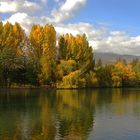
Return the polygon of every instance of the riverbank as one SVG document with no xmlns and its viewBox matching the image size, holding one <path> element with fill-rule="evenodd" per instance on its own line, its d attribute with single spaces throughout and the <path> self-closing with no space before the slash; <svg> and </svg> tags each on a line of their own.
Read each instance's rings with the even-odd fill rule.
<svg viewBox="0 0 140 140">
<path fill-rule="evenodd" d="M 15 89 L 24 90 L 28 89 L 26 90 L 35 89 L 40 89 L 55 90 L 66 90 L 64 89 L 69 90 L 75 90 L 78 89 L 76 90 L 83 89 L 124 89 L 128 88 L 126 89 L 131 88 L 140 89 L 140 87 L 135 86 L 131 86 L 127 87 L 128 86 L 124 87 L 91 87 L 77 88 L 60 88 L 48 86 L 49 85 L 39 86 L 26 85 L 22 85 L 20 86 L 16 86 L 4 87 L 0 87 L 0 91 L 2 89 L 12 89 L 10 90 L 14 89 L 17 90 Z"/>
</svg>

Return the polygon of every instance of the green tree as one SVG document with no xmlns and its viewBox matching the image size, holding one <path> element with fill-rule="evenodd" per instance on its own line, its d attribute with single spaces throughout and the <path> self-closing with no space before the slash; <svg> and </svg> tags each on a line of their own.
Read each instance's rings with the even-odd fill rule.
<svg viewBox="0 0 140 140">
<path fill-rule="evenodd" d="M 111 73 L 112 75 L 111 66 L 110 65 L 106 65 L 106 66 L 101 68 L 96 71 L 97 75 L 98 82 L 100 87 L 112 87 L 112 77 Z"/>
<path fill-rule="evenodd" d="M 17 78 L 18 77 L 13 77 L 13 73 L 18 69 L 19 69 L 23 68 L 23 64 L 22 57 L 16 55 L 16 51 L 11 48 L 7 47 L 4 47 L 2 51 L 1 50 L 0 59 L 0 66 L 2 73 L 3 77 L 2 77 L 4 81 L 4 86 L 10 86 L 13 78 Z"/>
</svg>

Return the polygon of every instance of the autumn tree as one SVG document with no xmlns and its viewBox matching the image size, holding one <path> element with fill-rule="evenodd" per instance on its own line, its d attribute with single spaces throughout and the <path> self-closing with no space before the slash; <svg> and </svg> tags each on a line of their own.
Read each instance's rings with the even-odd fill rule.
<svg viewBox="0 0 140 140">
<path fill-rule="evenodd" d="M 71 69 L 73 70 L 66 73 L 68 74 L 64 76 L 66 77 L 64 80 L 64 77 L 62 83 L 68 83 L 66 80 L 68 81 L 71 80 L 72 76 L 76 73 L 79 74 L 75 77 L 82 79 L 81 82 L 84 82 L 81 85 L 85 86 L 85 77 L 86 73 L 87 73 L 94 68 L 93 51 L 91 46 L 89 46 L 89 44 L 85 35 L 78 35 L 74 37 L 74 36 L 70 34 L 66 34 L 66 35 L 61 36 L 59 40 L 59 56 L 60 62 L 59 66 L 63 65 L 62 62 L 64 62 L 68 64 L 71 61 L 75 62 L 75 65 Z M 63 72 L 63 70 L 58 70 L 61 71 L 61 75 Z M 65 82 L 63 81 L 65 80 Z"/>
<path fill-rule="evenodd" d="M 43 35 L 44 33 L 43 42 L 43 51 L 41 59 L 41 72 L 42 72 L 40 76 L 41 83 L 47 84 L 51 84 L 55 82 L 55 77 L 56 61 L 56 32 L 53 26 L 51 25 L 46 25 L 43 30 L 44 31 Z"/>
<path fill-rule="evenodd" d="M 135 79 L 135 75 L 136 77 L 135 73 L 132 68 L 132 65 L 124 63 L 121 61 L 117 61 L 114 65 L 113 63 L 112 72 L 112 78 L 113 82 L 118 82 L 116 83 L 118 84 L 114 84 L 114 86 L 130 86 Z M 119 82 L 119 85 L 118 83 Z"/>
<path fill-rule="evenodd" d="M 3 49 L 5 47 L 10 47 L 14 49 L 16 49 L 16 53 L 19 54 L 17 53 L 21 53 L 22 48 L 21 44 L 24 39 L 25 35 L 24 31 L 18 23 L 16 23 L 13 25 L 10 23 L 8 22 L 4 25 L 3 26 L 1 22 L 0 25 L 0 33 L 1 31 L 0 40 L 0 47 L 1 47 L 0 49 Z"/>
<path fill-rule="evenodd" d="M 34 54 L 32 56 L 36 59 L 38 64 L 36 65 L 40 65 L 40 70 L 38 70 L 38 77 L 41 84 L 49 84 L 53 82 L 54 80 L 55 63 L 56 59 L 56 32 L 53 26 L 51 25 L 46 25 L 43 27 L 39 25 L 33 25 L 30 35 L 30 40 L 32 47 L 32 53 L 30 54 Z"/>
</svg>

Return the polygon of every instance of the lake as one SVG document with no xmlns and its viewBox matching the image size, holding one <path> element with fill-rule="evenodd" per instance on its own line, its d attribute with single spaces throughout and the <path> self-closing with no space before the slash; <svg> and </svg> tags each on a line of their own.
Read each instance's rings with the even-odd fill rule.
<svg viewBox="0 0 140 140">
<path fill-rule="evenodd" d="M 2 90 L 0 92 L 0 140 L 140 140 L 140 90 L 136 89 L 93 89 L 95 90 L 90 89 L 86 90 L 23 90 L 12 90 L 8 91 Z"/>
</svg>

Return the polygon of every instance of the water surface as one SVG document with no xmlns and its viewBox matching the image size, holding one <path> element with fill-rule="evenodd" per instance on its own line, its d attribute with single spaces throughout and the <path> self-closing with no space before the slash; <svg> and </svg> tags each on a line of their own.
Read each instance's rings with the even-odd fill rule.
<svg viewBox="0 0 140 140">
<path fill-rule="evenodd" d="M 38 90 L 22 90 L 0 91 L 0 140 L 140 140 L 140 90 L 134 89 L 104 89 L 100 90 L 48 90 L 44 91 Z"/>
</svg>

